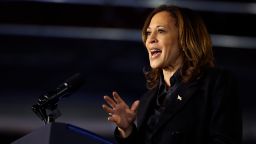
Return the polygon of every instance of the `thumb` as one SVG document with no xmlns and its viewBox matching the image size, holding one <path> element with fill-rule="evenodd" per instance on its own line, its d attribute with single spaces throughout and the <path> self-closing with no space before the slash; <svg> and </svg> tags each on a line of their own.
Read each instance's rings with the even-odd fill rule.
<svg viewBox="0 0 256 144">
<path fill-rule="evenodd" d="M 131 110 L 135 112 L 137 111 L 139 104 L 139 102 L 141 101 L 137 100 L 134 102 L 133 103 L 131 107 Z"/>
</svg>

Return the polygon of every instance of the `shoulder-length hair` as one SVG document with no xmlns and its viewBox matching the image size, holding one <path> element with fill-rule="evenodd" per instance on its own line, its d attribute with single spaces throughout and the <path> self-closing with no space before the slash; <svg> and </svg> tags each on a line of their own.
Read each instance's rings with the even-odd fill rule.
<svg viewBox="0 0 256 144">
<path fill-rule="evenodd" d="M 145 22 L 142 31 L 142 39 L 145 45 L 147 37 L 147 29 L 153 16 L 158 13 L 164 11 L 169 12 L 172 17 L 176 20 L 176 25 L 178 29 L 178 43 L 179 47 L 182 51 L 183 63 L 179 71 L 182 78 L 182 82 L 187 82 L 192 80 L 197 77 L 203 72 L 205 68 L 210 67 L 214 67 L 214 59 L 212 49 L 212 45 L 210 37 L 206 27 L 201 17 L 193 10 L 172 5 L 162 5 L 150 13 Z M 161 69 L 152 69 L 144 72 L 146 78 L 147 88 L 151 89 L 157 86 L 161 71 Z"/>
</svg>

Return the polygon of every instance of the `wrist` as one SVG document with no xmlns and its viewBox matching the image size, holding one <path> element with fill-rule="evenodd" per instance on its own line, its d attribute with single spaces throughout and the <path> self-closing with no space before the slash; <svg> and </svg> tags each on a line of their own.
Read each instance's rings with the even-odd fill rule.
<svg viewBox="0 0 256 144">
<path fill-rule="evenodd" d="M 121 137 L 123 138 L 127 138 L 132 132 L 133 128 L 133 125 L 130 125 L 127 129 L 123 129 L 119 127 L 117 127 Z"/>
</svg>

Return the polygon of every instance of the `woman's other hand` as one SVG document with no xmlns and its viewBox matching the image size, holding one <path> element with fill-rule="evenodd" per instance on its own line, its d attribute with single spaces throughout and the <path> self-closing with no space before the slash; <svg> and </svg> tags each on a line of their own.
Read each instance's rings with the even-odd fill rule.
<svg viewBox="0 0 256 144">
<path fill-rule="evenodd" d="M 113 92 L 113 98 L 112 98 L 108 96 L 104 96 L 104 99 L 108 105 L 104 104 L 102 106 L 103 110 L 109 114 L 108 120 L 116 124 L 120 132 L 122 137 L 128 137 L 132 131 L 133 125 L 134 120 L 136 119 L 136 115 L 137 109 L 139 105 L 139 100 L 134 101 L 131 107 L 128 106 L 125 101 L 121 98 L 117 92 Z"/>
</svg>

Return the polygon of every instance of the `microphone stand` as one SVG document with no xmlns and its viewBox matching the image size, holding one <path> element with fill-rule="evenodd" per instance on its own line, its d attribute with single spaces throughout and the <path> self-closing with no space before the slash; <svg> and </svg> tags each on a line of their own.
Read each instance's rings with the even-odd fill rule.
<svg viewBox="0 0 256 144">
<path fill-rule="evenodd" d="M 58 88 L 53 91 L 47 92 L 47 93 L 39 97 L 37 104 L 33 105 L 32 108 L 33 112 L 42 120 L 43 120 L 45 124 L 54 123 L 57 118 L 61 116 L 61 113 L 59 109 L 58 108 L 58 102 L 65 97 L 66 97 L 79 88 L 83 83 L 84 82 L 79 73 L 76 73 L 68 79 L 63 83 L 57 87 Z"/>
<path fill-rule="evenodd" d="M 52 105 L 49 107 L 44 107 L 38 104 L 33 105 L 32 108 L 33 112 L 46 124 L 54 123 L 57 118 L 61 116 L 61 113 L 59 109 L 58 108 L 57 102 L 56 104 Z"/>
</svg>

